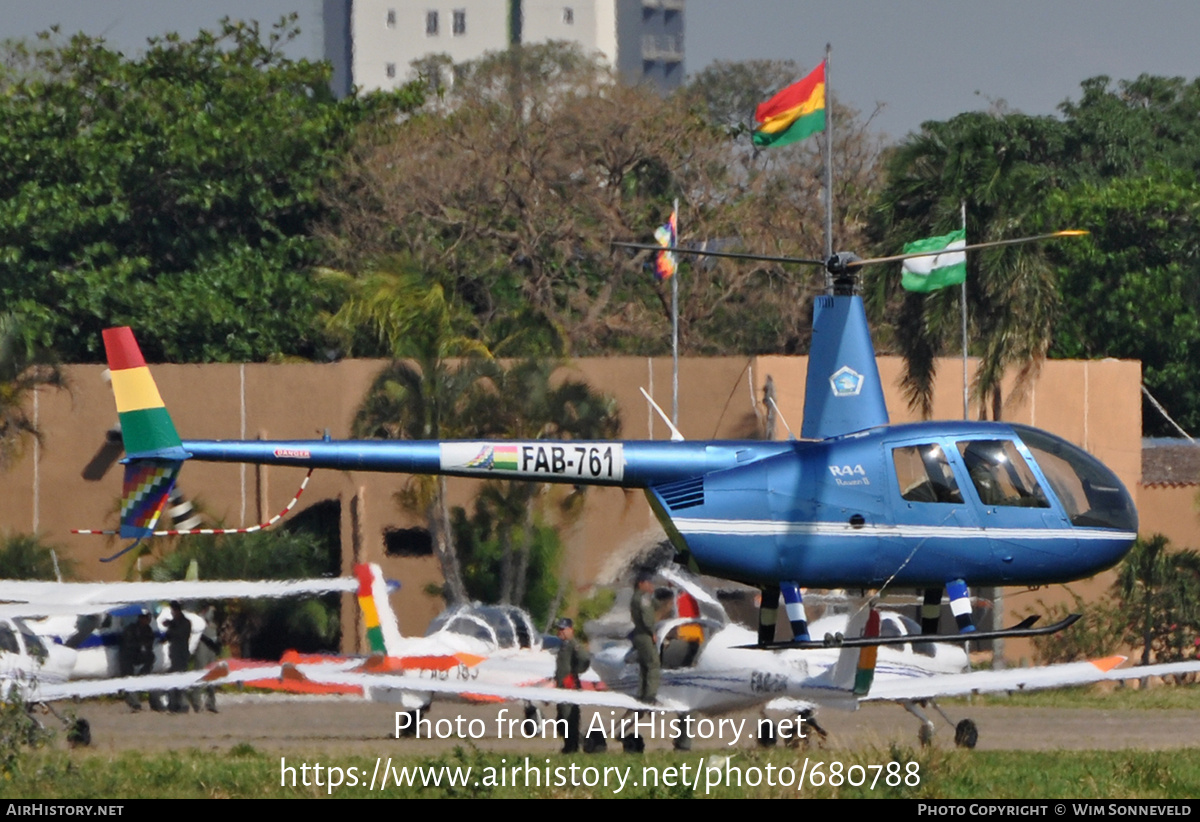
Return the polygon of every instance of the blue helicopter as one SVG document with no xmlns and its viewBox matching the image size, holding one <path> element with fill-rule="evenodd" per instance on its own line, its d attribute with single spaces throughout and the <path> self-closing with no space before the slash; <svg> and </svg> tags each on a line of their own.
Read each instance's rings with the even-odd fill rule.
<svg viewBox="0 0 1200 822">
<path fill-rule="evenodd" d="M 1070 622 L 1034 629 L 1028 620 L 1011 629 L 977 633 L 969 618 L 971 586 L 1036 586 L 1085 578 L 1114 565 L 1131 549 L 1137 533 L 1137 513 L 1131 497 L 1116 475 L 1093 456 L 1059 437 L 1028 426 L 998 422 L 929 422 L 891 426 L 862 300 L 856 292 L 857 270 L 870 262 L 839 253 L 823 263 L 831 275 L 831 293 L 816 298 L 801 438 L 787 441 L 342 441 L 336 440 L 250 441 L 180 440 L 128 327 L 107 330 L 104 335 L 127 454 L 120 536 L 137 540 L 156 533 L 154 527 L 184 459 L 623 487 L 642 489 L 671 542 L 694 570 L 758 586 L 764 591 L 758 643 L 767 647 L 774 639 L 775 608 L 781 593 L 796 642 L 809 642 L 801 587 L 872 589 L 898 586 L 925 589 L 923 632 L 937 639 L 936 617 L 944 588 L 961 633 L 943 638 L 977 639 L 1051 632 Z"/>
</svg>

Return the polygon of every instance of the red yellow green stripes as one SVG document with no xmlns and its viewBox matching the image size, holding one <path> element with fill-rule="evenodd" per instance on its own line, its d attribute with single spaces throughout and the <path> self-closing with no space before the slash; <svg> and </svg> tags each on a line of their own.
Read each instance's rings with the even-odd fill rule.
<svg viewBox="0 0 1200 822">
<path fill-rule="evenodd" d="M 853 693 L 857 696 L 866 696 L 869 692 L 873 681 L 878 651 L 878 646 L 872 645 L 861 648 L 854 682 Z M 863 637 L 878 637 L 880 632 L 880 617 L 878 611 L 872 609 L 869 614 Z"/>
<path fill-rule="evenodd" d="M 758 106 L 755 113 L 756 129 L 752 138 L 754 144 L 759 147 L 788 145 L 825 128 L 825 65 L 823 61 L 816 69 L 803 79 L 777 93 L 774 97 Z"/>
<path fill-rule="evenodd" d="M 105 329 L 103 336 L 126 453 L 130 455 L 176 455 L 181 449 L 181 441 L 129 327 Z"/>
<path fill-rule="evenodd" d="M 371 652 L 381 654 L 387 653 L 377 608 L 375 604 L 373 587 L 374 583 L 374 575 L 369 565 L 357 565 L 353 571 L 359 582 L 357 594 L 358 603 L 363 617 L 366 635 Z"/>
</svg>

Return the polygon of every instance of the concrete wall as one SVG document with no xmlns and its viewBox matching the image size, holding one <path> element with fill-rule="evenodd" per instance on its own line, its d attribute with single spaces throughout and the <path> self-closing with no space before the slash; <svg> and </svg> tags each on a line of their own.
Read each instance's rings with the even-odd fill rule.
<svg viewBox="0 0 1200 822">
<path fill-rule="evenodd" d="M 44 440 L 0 479 L 0 527 L 10 532 L 38 531 L 76 561 L 82 578 L 101 580 L 121 579 L 132 570 L 120 563 L 102 564 L 97 560 L 115 549 L 106 538 L 69 535 L 69 528 L 114 527 L 121 482 L 120 452 L 104 435 L 116 422 L 115 408 L 100 365 L 67 367 L 71 390 L 41 393 L 36 404 Z M 334 364 L 152 365 L 160 390 L 181 434 L 189 438 L 318 438 L 327 428 L 334 437 L 346 437 L 359 402 L 382 362 L 349 360 Z M 1136 495 L 1140 470 L 1140 366 L 1134 362 L 1049 362 L 1028 397 L 1005 407 L 1009 418 L 1042 427 L 1090 450 L 1112 467 Z M 408 479 L 399 475 L 324 471 L 316 473 L 297 510 L 330 498 L 340 501 L 344 571 L 358 560 L 381 561 L 388 576 L 402 580 L 405 592 L 395 599 L 404 633 L 420 633 L 439 609 L 439 601 L 423 593 L 426 584 L 441 581 L 433 557 L 399 558 L 384 555 L 384 529 L 420 525 L 419 519 L 399 508 L 392 497 Z M 691 439 L 752 437 L 762 430 L 765 413 L 760 401 L 766 376 L 773 377 L 780 411 L 795 431 L 802 421 L 805 357 L 683 359 L 680 380 L 680 428 Z M 589 488 L 584 514 L 566 528 L 565 572 L 576 591 L 613 578 L 625 560 L 663 536 L 642 494 L 618 489 Z M 303 469 L 188 463 L 179 479 L 184 492 L 229 526 L 253 525 L 284 508 L 305 475 Z M 609 358 L 578 361 L 570 370 L 600 391 L 614 395 L 622 411 L 625 439 L 666 438 L 669 432 L 639 395 L 644 386 L 669 414 L 671 403 L 671 359 Z M 940 418 L 961 417 L 961 363 L 941 361 L 934 408 Z M 882 357 L 880 366 L 894 422 L 913 420 L 898 390 L 901 361 Z M 468 505 L 477 486 L 470 480 L 450 480 L 451 503 Z M 1030 595 L 1007 596 L 1008 609 L 1018 613 L 1037 604 Z M 1143 531 L 1163 530 L 1147 514 L 1143 512 Z M 346 602 L 344 626 L 356 624 L 350 602 Z M 782 424 L 776 436 L 787 437 Z"/>
</svg>

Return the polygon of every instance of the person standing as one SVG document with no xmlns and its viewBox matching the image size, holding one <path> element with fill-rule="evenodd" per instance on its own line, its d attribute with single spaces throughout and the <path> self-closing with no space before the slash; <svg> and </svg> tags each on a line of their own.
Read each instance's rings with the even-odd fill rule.
<svg viewBox="0 0 1200 822">
<path fill-rule="evenodd" d="M 191 624 L 178 601 L 171 601 L 170 606 L 171 614 L 165 625 L 165 630 L 169 664 L 169 672 L 187 672 L 190 658 L 189 646 L 192 628 Z M 183 689 L 174 688 L 170 691 L 168 710 L 173 713 L 186 713 L 189 707 L 184 703 Z"/>
<path fill-rule="evenodd" d="M 197 670 L 205 670 L 219 658 L 221 649 L 215 607 L 209 604 L 201 614 L 205 622 L 205 627 L 200 636 L 199 642 L 192 657 L 193 667 Z M 187 694 L 192 708 L 198 714 L 201 710 L 202 696 L 204 706 L 210 713 L 218 713 L 215 697 L 215 685 L 209 684 L 204 686 L 191 689 Z"/>
<path fill-rule="evenodd" d="M 582 689 L 581 676 L 590 665 L 590 654 L 575 638 L 572 619 L 560 618 L 555 625 L 560 644 L 556 657 L 555 683 L 558 688 L 578 690 Z M 566 729 L 562 753 L 567 754 L 578 752 L 579 747 L 580 705 L 568 703 L 559 703 L 557 707 L 557 720 L 566 722 Z"/>
<path fill-rule="evenodd" d="M 122 632 L 119 650 L 119 667 L 121 677 L 143 676 L 152 672 L 154 660 L 154 632 L 151 626 L 149 613 L 143 609 L 138 615 L 135 621 L 126 626 Z M 139 692 L 126 690 L 125 701 L 132 711 L 138 712 L 142 709 Z M 150 706 L 153 711 L 162 711 L 161 695 L 151 691 L 149 695 Z"/>
<path fill-rule="evenodd" d="M 639 670 L 639 683 L 638 700 L 651 705 L 656 701 L 661 675 L 661 667 L 654 630 L 657 620 L 653 601 L 654 585 L 650 574 L 643 572 L 638 575 L 633 596 L 631 600 L 631 618 L 634 626 L 631 635 L 633 647 L 637 655 Z"/>
</svg>

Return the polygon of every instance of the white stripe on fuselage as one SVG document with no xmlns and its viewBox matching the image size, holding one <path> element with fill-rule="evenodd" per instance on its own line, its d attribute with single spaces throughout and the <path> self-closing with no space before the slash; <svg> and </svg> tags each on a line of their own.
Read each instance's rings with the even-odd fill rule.
<svg viewBox="0 0 1200 822">
<path fill-rule="evenodd" d="M 698 534 L 741 536 L 885 537 L 913 539 L 944 538 L 963 539 L 1026 539 L 1041 540 L 1064 539 L 1096 540 L 1135 539 L 1136 533 L 1097 529 L 1026 527 L 977 527 L 896 524 L 892 525 L 864 524 L 857 527 L 844 522 L 826 522 L 802 523 L 768 520 L 738 520 L 674 518 L 672 523 L 683 535 Z"/>
</svg>

